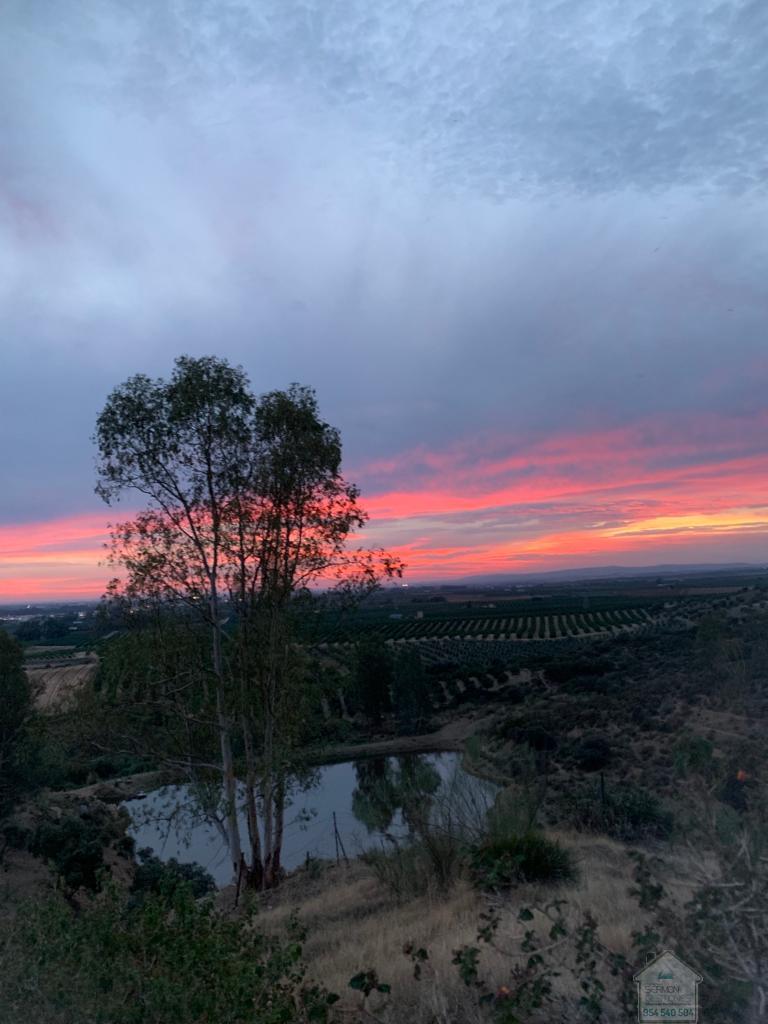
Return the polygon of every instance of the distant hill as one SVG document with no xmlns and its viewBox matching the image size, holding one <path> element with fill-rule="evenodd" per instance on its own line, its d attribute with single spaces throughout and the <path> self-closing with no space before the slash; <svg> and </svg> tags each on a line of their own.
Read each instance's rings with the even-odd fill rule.
<svg viewBox="0 0 768 1024">
<path fill-rule="evenodd" d="M 512 585 L 541 582 L 563 582 L 583 580 L 612 580 L 624 578 L 662 577 L 731 572 L 748 573 L 755 573 L 768 570 L 764 564 L 741 563 L 704 563 L 700 564 L 660 564 L 648 566 L 607 566 L 587 567 L 528 573 L 503 573 L 475 575 L 434 582 L 446 585 L 454 584 L 461 586 L 491 585 L 500 586 L 507 584 Z M 421 581 L 414 586 L 423 585 Z"/>
</svg>

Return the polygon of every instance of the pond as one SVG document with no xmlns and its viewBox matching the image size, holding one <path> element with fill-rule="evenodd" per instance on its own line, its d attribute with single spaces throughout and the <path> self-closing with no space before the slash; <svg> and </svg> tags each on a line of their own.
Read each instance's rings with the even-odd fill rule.
<svg viewBox="0 0 768 1024">
<path fill-rule="evenodd" d="M 292 786 L 286 807 L 282 862 L 286 871 L 297 867 L 310 858 L 335 859 L 346 854 L 350 859 L 372 848 L 390 849 L 411 834 L 413 821 L 426 811 L 433 816 L 449 805 L 468 818 L 480 819 L 494 799 L 496 787 L 473 777 L 461 768 L 459 755 L 452 753 L 374 758 L 325 766 L 313 771 L 310 777 Z M 221 887 L 231 882 L 231 866 L 224 832 L 215 814 L 205 808 L 215 806 L 218 788 L 205 792 L 187 785 L 172 785 L 123 804 L 133 820 L 128 833 L 135 839 L 137 849 L 148 847 L 162 859 L 201 864 Z M 241 822 L 243 836 L 248 834 L 244 813 Z"/>
</svg>

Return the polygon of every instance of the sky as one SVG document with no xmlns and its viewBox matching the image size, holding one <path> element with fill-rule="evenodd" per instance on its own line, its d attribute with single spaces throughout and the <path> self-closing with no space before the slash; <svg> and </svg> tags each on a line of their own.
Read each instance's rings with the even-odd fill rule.
<svg viewBox="0 0 768 1024">
<path fill-rule="evenodd" d="M 342 431 L 345 474 L 360 485 L 371 519 L 359 543 L 385 545 L 404 557 L 409 582 L 596 565 L 768 561 L 768 171 L 765 97 L 768 92 L 768 6 L 760 0 L 257 0 L 4 0 L 0 19 L 0 601 L 98 597 L 111 573 L 101 551 L 112 513 L 94 493 L 93 424 L 111 389 L 136 372 L 166 377 L 177 354 L 216 354 L 245 367 L 257 394 L 298 381 L 316 388 L 323 416 Z"/>
</svg>

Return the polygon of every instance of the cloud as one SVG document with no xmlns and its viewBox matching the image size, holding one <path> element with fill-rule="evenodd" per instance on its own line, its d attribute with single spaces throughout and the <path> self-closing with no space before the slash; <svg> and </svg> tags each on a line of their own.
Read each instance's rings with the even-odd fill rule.
<svg viewBox="0 0 768 1024">
<path fill-rule="evenodd" d="M 520 194 L 520 189 L 564 188 L 591 194 L 628 186 L 641 190 L 691 184 L 740 191 L 766 186 L 761 95 L 768 83 L 763 51 L 768 22 L 765 6 L 754 0 L 680 0 L 673 7 L 661 0 L 634 0 L 620 5 L 600 0 L 568 5 L 556 0 L 526 0 L 513 4 L 479 0 L 470 6 L 438 0 L 382 0 L 373 7 L 365 0 L 327 0 L 305 3 L 265 0 L 257 6 L 225 5 L 209 0 L 188 4 L 168 0 L 158 4 L 69 5 L 66 12 L 53 3 L 16 4 L 18 23 L 78 61 L 81 84 L 109 83 L 111 97 L 153 119 L 182 114 L 201 129 L 236 124 L 256 149 L 264 134 L 292 134 L 286 121 L 297 108 L 325 131 L 357 138 L 359 147 L 395 164 L 409 154 L 441 188 L 468 189 L 494 197 Z"/>
<path fill-rule="evenodd" d="M 363 503 L 372 520 L 355 542 L 384 546 L 405 560 L 408 580 L 417 581 L 484 573 L 514 573 L 538 569 L 607 564 L 648 564 L 657 562 L 756 561 L 765 555 L 768 538 L 768 453 L 744 452 L 734 421 L 643 423 L 605 434 L 554 436 L 513 457 L 499 458 L 499 439 L 484 457 L 479 445 L 452 450 L 411 452 L 384 464 L 362 467 L 363 475 L 380 479 L 381 490 L 364 492 Z M 106 517 L 92 515 L 40 523 L 0 527 L 0 599 L 100 596 L 111 573 L 103 564 Z M 711 446 L 707 460 L 690 438 L 709 434 Z M 399 475 L 410 484 L 408 490 L 386 490 L 387 478 Z M 765 427 L 764 416 L 750 423 L 756 433 Z M 666 438 L 677 435 L 677 443 L 667 447 Z M 670 453 L 674 455 L 674 466 L 666 465 Z"/>
<path fill-rule="evenodd" d="M 57 4 L 50 0 L 13 0 L 0 16 L 0 87 L 4 96 L 0 161 L 0 416 L 3 436 L 0 524 L 63 521 L 98 514 L 89 437 L 109 389 L 134 372 L 167 375 L 175 354 L 213 352 L 245 365 L 258 392 L 297 380 L 316 386 L 324 415 L 341 429 L 350 476 L 360 476 L 373 509 L 403 541 L 458 552 L 514 529 L 530 540 L 537 518 L 573 549 L 571 535 L 594 520 L 621 525 L 629 508 L 665 516 L 667 495 L 686 493 L 685 514 L 705 513 L 732 487 L 731 509 L 759 505 L 768 363 L 765 354 L 768 260 L 762 99 L 768 80 L 764 54 L 768 9 L 750 0 L 653 0 L 458 4 L 435 0 L 268 0 L 255 6 L 179 0 Z M 474 534 L 470 545 L 457 538 L 462 523 Z"/>
</svg>

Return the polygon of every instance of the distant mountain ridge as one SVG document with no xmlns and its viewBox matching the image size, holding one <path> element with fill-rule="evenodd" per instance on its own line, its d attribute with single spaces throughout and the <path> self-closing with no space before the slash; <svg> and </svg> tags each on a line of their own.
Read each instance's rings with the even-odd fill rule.
<svg viewBox="0 0 768 1024">
<path fill-rule="evenodd" d="M 617 566 L 613 565 L 522 573 L 503 573 L 472 575 L 448 580 L 432 580 L 433 584 L 452 585 L 484 585 L 488 584 L 501 585 L 505 583 L 516 585 L 540 581 L 545 582 L 630 578 L 674 575 L 678 576 L 738 571 L 743 572 L 758 572 L 768 570 L 765 563 L 738 563 L 727 563 L 676 564 L 672 563 L 647 566 Z M 419 582 L 413 586 L 428 584 Z"/>
</svg>

